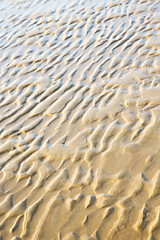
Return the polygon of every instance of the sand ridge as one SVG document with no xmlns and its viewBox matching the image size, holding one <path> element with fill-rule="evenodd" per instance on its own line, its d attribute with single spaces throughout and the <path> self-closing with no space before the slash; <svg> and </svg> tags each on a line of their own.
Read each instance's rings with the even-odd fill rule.
<svg viewBox="0 0 160 240">
<path fill-rule="evenodd" d="M 159 239 L 160 233 L 159 223 L 160 181 L 159 162 L 160 128 L 159 109 L 160 99 L 160 60 L 159 56 L 160 42 L 159 1 L 135 0 L 105 1 L 100 4 L 96 1 L 54 1 L 25 1 L 3 1 L 1 7 L 2 17 L 0 21 L 1 30 L 0 35 L 1 63 L 0 76 L 1 81 L 0 90 L 0 239 L 49 240 L 93 239 L 97 240 L 124 239 L 145 239 Z"/>
</svg>

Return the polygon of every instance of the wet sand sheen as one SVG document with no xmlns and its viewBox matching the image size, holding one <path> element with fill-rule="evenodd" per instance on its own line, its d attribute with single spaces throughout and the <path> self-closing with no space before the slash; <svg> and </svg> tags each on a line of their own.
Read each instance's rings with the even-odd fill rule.
<svg viewBox="0 0 160 240">
<path fill-rule="evenodd" d="M 70 240 L 74 239 L 115 240 L 141 240 L 160 239 L 159 215 L 160 211 L 160 147 L 160 46 L 160 1 L 135 0 L 131 1 L 122 0 L 118 1 L 108 0 L 100 3 L 96 0 L 86 1 L 71 0 L 57 1 L 10 1 L 4 0 L 1 4 L 0 35 L 1 63 L 0 76 L 1 82 L 0 91 L 0 240 L 16 239 L 27 240 Z"/>
</svg>

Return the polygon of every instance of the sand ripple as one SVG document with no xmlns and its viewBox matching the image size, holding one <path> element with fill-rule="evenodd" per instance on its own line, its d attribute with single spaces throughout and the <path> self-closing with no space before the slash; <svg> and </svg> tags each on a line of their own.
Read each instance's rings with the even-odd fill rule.
<svg viewBox="0 0 160 240">
<path fill-rule="evenodd" d="M 160 239 L 160 229 L 159 225 L 160 217 L 160 162 L 159 158 L 160 150 L 160 50 L 160 1 L 135 0 L 131 1 L 122 0 L 118 1 L 108 0 L 100 3 L 96 0 L 86 1 L 66 0 L 62 1 L 40 0 L 33 1 L 3 0 L 1 4 L 0 35 L 1 63 L 0 74 L 1 83 L 0 88 L 0 239 L 29 240 L 66 240 L 79 239 L 83 240 L 136 239 L 143 240 Z"/>
</svg>

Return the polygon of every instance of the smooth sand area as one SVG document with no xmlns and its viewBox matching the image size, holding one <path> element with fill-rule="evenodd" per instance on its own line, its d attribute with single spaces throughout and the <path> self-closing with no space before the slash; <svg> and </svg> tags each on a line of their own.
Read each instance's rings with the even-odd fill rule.
<svg viewBox="0 0 160 240">
<path fill-rule="evenodd" d="M 31 0 L 0 0 L 0 240 L 137 240 L 160 240 L 160 234 L 160 0 L 108 0 L 104 1 L 92 0 Z"/>
</svg>

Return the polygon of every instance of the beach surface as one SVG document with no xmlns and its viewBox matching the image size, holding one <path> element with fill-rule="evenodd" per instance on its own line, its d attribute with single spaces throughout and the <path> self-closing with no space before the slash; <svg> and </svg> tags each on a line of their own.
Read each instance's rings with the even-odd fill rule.
<svg viewBox="0 0 160 240">
<path fill-rule="evenodd" d="M 0 0 L 0 129 L 0 240 L 156 240 L 160 240 L 160 0 L 108 0 L 104 1 L 92 0 L 88 1 L 80 0 L 34 0 Z"/>
</svg>

